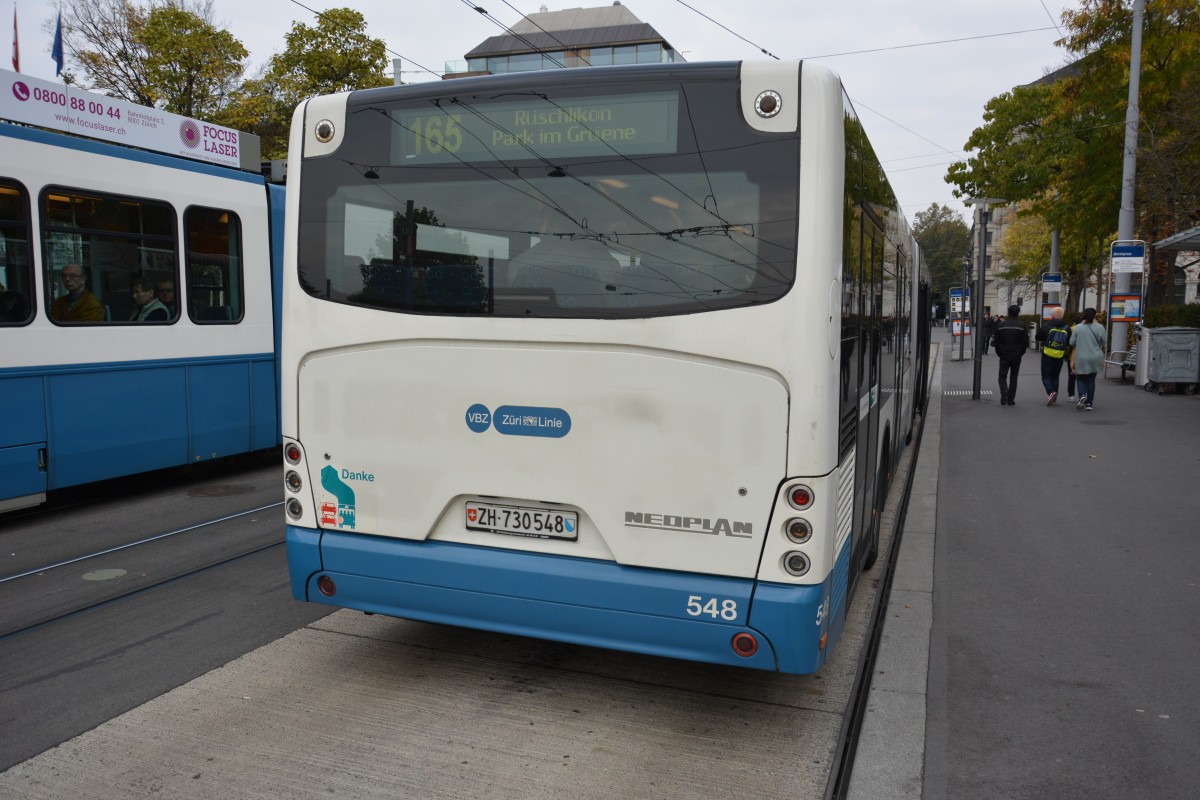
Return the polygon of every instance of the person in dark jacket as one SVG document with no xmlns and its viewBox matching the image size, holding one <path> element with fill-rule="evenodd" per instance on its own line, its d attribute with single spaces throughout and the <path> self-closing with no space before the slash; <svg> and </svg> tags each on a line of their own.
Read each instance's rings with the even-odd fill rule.
<svg viewBox="0 0 1200 800">
<path fill-rule="evenodd" d="M 134 279 L 131 285 L 131 294 L 135 305 L 129 321 L 167 321 L 170 317 L 170 313 L 164 304 L 156 298 L 154 281 L 139 276 Z"/>
<path fill-rule="evenodd" d="M 982 341 L 981 342 L 982 352 L 983 356 L 988 354 L 989 341 L 994 333 L 995 327 L 997 323 L 997 318 L 990 315 L 989 313 L 985 312 L 981 324 Z"/>
<path fill-rule="evenodd" d="M 1064 311 L 1060 306 L 1053 309 L 1051 318 L 1043 323 L 1038 330 L 1036 338 L 1037 342 L 1042 345 L 1041 366 L 1042 383 L 1047 393 L 1047 406 L 1055 405 L 1059 390 L 1061 371 L 1069 345 L 1071 329 L 1064 320 Z"/>
<path fill-rule="evenodd" d="M 1001 405 L 1014 405 L 1021 359 L 1030 346 L 1029 335 L 1025 324 L 1019 319 L 1020 307 L 1016 305 L 1009 305 L 1007 317 L 996 326 L 993 336 L 993 345 L 999 360 L 999 384 Z"/>
</svg>

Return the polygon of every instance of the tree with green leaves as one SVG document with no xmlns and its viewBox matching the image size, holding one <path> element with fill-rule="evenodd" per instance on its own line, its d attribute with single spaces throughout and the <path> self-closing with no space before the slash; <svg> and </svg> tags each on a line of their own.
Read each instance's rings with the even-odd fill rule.
<svg viewBox="0 0 1200 800">
<path fill-rule="evenodd" d="M 145 48 L 137 41 L 136 32 L 144 22 L 145 9 L 125 0 L 66 0 L 60 7 L 62 26 L 63 48 L 66 64 L 62 75 L 66 83 L 97 89 L 113 96 L 146 106 L 154 106 L 154 98 L 149 92 L 144 66 Z M 57 21 L 57 16 L 43 22 L 43 28 L 53 35 Z"/>
<path fill-rule="evenodd" d="M 384 72 L 390 66 L 384 41 L 367 36 L 365 17 L 359 12 L 345 7 L 320 12 L 315 28 L 296 22 L 287 36 L 284 52 L 274 55 L 256 78 L 245 81 L 219 120 L 224 124 L 257 134 L 262 138 L 264 158 L 281 158 L 286 156 L 288 135 L 293 111 L 300 102 L 313 96 L 386 85 L 390 83 Z"/>
<path fill-rule="evenodd" d="M 1052 231 L 1044 216 L 1029 212 L 1030 203 L 1024 202 L 998 245 L 997 255 L 1005 268 L 997 277 L 1040 292 L 1041 275 L 1047 271 L 1051 256 Z M 1062 305 L 1069 311 L 1081 310 L 1079 301 L 1086 283 L 1101 273 L 1104 243 L 1115 239 L 1115 231 L 1088 238 L 1074 237 L 1060 241 L 1059 265 L 1063 283 Z M 1090 288 L 1095 289 L 1094 280 Z"/>
<path fill-rule="evenodd" d="M 218 29 L 213 21 L 212 0 L 150 0 L 146 5 L 125 0 L 66 0 L 62 5 L 64 51 L 70 66 L 64 79 L 138 104 L 204 118 L 216 113 L 240 78 L 247 52 L 240 42 L 229 33 Z M 57 18 L 46 21 L 47 30 L 52 30 Z"/>
<path fill-rule="evenodd" d="M 970 230 L 962 218 L 948 206 L 934 203 L 926 210 L 919 212 L 914 216 L 913 233 L 920 246 L 930 277 L 932 290 L 946 297 L 950 287 L 960 285 L 962 281 L 962 264 L 970 248 Z"/>
<path fill-rule="evenodd" d="M 1070 32 L 1062 42 L 1076 59 L 1061 71 L 992 99 L 985 108 L 984 123 L 966 142 L 972 157 L 951 166 L 947 177 L 959 196 L 989 196 L 1028 202 L 1023 213 L 1040 216 L 1048 230 L 1061 230 L 1064 248 L 1079 250 L 1115 228 L 1119 213 L 1132 16 L 1128 0 L 1081 0 L 1080 8 L 1062 16 Z M 1200 6 L 1193 0 L 1148 0 L 1145 11 L 1139 100 L 1140 124 L 1136 210 L 1139 237 L 1150 241 L 1200 224 L 1200 38 Z M 1157 276 L 1165 284 L 1172 277 L 1168 274 Z"/>
<path fill-rule="evenodd" d="M 227 31 L 219 30 L 200 16 L 172 4 L 151 9 L 138 33 L 138 38 L 147 48 L 145 67 L 148 83 L 159 96 L 161 107 L 170 112 L 192 117 L 209 119 L 218 114 L 240 82 L 248 52 L 239 40 Z"/>
</svg>

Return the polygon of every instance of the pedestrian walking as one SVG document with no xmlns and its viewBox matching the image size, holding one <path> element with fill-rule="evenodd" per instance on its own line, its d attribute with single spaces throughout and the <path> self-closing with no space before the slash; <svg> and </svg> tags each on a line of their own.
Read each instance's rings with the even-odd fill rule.
<svg viewBox="0 0 1200 800">
<path fill-rule="evenodd" d="M 993 337 L 993 345 L 1000 364 L 998 375 L 1001 405 L 1014 405 L 1021 359 L 1030 346 L 1028 330 L 1023 322 L 1019 319 L 1020 307 L 1016 305 L 1009 305 L 1007 317 L 996 325 Z"/>
<path fill-rule="evenodd" d="M 1069 341 L 1073 349 L 1071 355 L 1071 363 L 1076 375 L 1079 396 L 1076 406 L 1077 410 L 1092 411 L 1094 400 L 1097 374 L 1103 364 L 1105 348 L 1105 329 L 1095 321 L 1096 311 L 1093 307 L 1084 310 L 1084 320 L 1073 329 Z"/>
<path fill-rule="evenodd" d="M 1074 401 L 1076 396 L 1076 386 L 1077 380 L 1071 357 L 1073 350 L 1068 341 L 1067 353 L 1064 358 L 1068 372 L 1068 396 L 1071 401 Z M 1073 331 L 1075 327 L 1083 321 L 1083 313 L 1075 314 L 1074 321 L 1069 328 Z"/>
<path fill-rule="evenodd" d="M 994 332 L 994 327 L 997 320 L 985 311 L 981 324 L 981 329 L 980 333 L 982 338 L 981 347 L 981 352 L 983 356 L 988 354 L 989 343 L 990 339 Z"/>
<path fill-rule="evenodd" d="M 1037 333 L 1036 339 L 1042 346 L 1041 365 L 1041 376 L 1043 385 L 1047 393 L 1047 406 L 1055 405 L 1059 391 L 1060 377 L 1065 355 L 1069 345 L 1071 330 L 1064 321 L 1064 312 L 1062 307 L 1053 309 L 1051 318 L 1042 324 Z"/>
</svg>

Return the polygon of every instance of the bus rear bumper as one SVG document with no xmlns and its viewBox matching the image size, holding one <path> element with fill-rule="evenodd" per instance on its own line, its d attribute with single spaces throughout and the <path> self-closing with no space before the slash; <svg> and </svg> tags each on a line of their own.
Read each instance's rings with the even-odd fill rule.
<svg viewBox="0 0 1200 800">
<path fill-rule="evenodd" d="M 814 672 L 824 662 L 824 653 L 806 652 L 809 629 L 827 595 L 827 586 L 765 586 L 753 580 L 623 566 L 609 562 L 438 542 L 416 541 L 288 526 L 286 539 L 292 590 L 296 599 L 391 616 L 687 660 L 794 673 Z M 742 656 L 732 648 L 733 637 L 742 632 L 754 635 L 759 647 L 753 655 Z M 332 596 L 325 595 L 317 585 L 325 577 L 337 588 Z M 766 628 L 746 625 L 748 613 L 754 623 L 765 622 Z M 772 644 L 777 637 L 784 647 Z"/>
</svg>

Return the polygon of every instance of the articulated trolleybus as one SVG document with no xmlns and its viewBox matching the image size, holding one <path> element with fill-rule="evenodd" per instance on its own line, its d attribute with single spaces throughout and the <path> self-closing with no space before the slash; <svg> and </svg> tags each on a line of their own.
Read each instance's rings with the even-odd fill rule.
<svg viewBox="0 0 1200 800">
<path fill-rule="evenodd" d="M 796 673 L 816 672 L 835 648 L 856 581 L 877 557 L 880 515 L 893 467 L 916 412 L 912 387 L 914 280 L 912 238 L 837 76 L 817 65 L 776 62 L 629 66 L 481 77 L 313 98 L 296 110 L 290 144 L 281 385 L 289 569 L 296 598 L 371 612 L 658 655 Z"/>
</svg>

